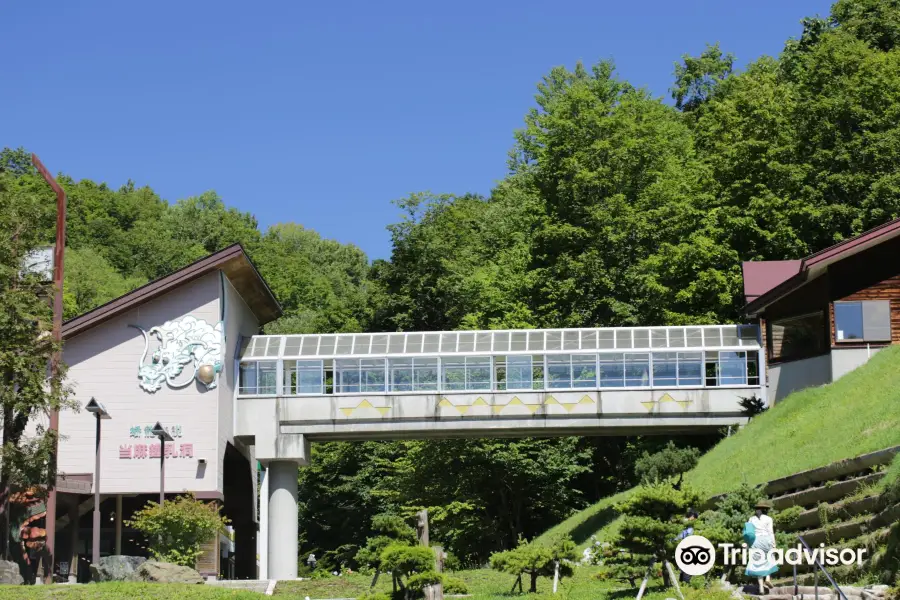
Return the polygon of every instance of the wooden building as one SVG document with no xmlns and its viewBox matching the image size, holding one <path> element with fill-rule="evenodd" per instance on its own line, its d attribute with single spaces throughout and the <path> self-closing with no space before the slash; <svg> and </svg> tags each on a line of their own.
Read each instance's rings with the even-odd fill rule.
<svg viewBox="0 0 900 600">
<path fill-rule="evenodd" d="M 891 344 L 900 343 L 900 219 L 896 219 L 800 260 L 744 262 L 743 271 L 747 316 L 759 320 L 767 358 L 769 397 L 777 401 L 792 391 L 834 381 L 868 360 L 872 354 Z"/>
</svg>

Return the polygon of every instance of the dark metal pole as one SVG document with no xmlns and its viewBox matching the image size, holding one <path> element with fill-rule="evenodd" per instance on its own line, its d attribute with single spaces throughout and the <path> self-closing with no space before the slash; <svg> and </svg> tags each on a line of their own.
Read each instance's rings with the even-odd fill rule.
<svg viewBox="0 0 900 600">
<path fill-rule="evenodd" d="M 62 338 L 64 260 L 66 229 L 66 195 L 63 189 L 38 158 L 36 154 L 31 154 L 32 163 L 55 192 L 57 197 L 56 243 L 54 250 L 53 284 L 54 286 L 52 335 L 55 342 L 60 343 Z M 45 546 L 48 564 L 44 574 L 48 584 L 52 582 L 55 553 L 56 511 L 57 500 L 55 475 L 57 455 L 57 442 L 54 441 L 50 459 L 51 478 L 48 482 L 48 494 L 46 504 L 45 528 L 46 532 Z M 56 436 L 59 424 L 59 410 L 51 410 L 49 417 L 49 431 L 51 435 Z M 56 351 L 51 358 L 51 378 L 55 378 L 61 358 L 61 352 Z"/>
<path fill-rule="evenodd" d="M 161 466 L 160 475 L 160 499 L 159 503 L 161 507 L 164 502 L 165 473 L 165 465 L 164 436 L 159 436 L 160 442 L 160 468 Z"/>
<path fill-rule="evenodd" d="M 95 413 L 96 421 L 96 435 L 94 497 L 93 527 L 92 538 L 92 561 L 95 565 L 99 564 L 100 556 L 100 529 L 101 525 L 100 500 L 100 474 L 101 450 L 101 417 L 100 413 Z M 78 525 L 73 523 L 74 527 Z"/>
</svg>

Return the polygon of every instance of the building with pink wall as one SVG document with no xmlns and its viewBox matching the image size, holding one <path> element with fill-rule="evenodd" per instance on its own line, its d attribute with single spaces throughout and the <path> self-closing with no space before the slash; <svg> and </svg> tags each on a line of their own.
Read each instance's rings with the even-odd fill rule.
<svg viewBox="0 0 900 600">
<path fill-rule="evenodd" d="M 145 540 L 122 524 L 136 510 L 160 496 L 160 452 L 165 453 L 165 492 L 168 497 L 189 492 L 202 499 L 217 502 L 233 525 L 233 556 L 222 556 L 214 543 L 198 565 L 205 576 L 230 575 L 240 578 L 256 578 L 257 494 L 257 466 L 252 447 L 234 438 L 236 359 L 242 341 L 259 332 L 262 325 L 278 317 L 281 308 L 241 247 L 236 244 L 64 323 L 64 358 L 76 402 L 83 407 L 92 397 L 103 404 L 112 418 L 103 421 L 100 450 L 101 554 L 146 555 Z M 57 569 L 79 571 L 78 579 L 86 580 L 91 534 L 95 456 L 95 419 L 85 410 L 60 414 L 59 472 L 57 526 Z M 163 447 L 150 431 L 158 421 L 174 439 Z"/>
</svg>

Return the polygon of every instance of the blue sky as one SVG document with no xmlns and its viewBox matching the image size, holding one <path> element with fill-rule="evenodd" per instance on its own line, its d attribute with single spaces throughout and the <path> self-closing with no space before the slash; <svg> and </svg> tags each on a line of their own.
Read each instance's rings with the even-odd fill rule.
<svg viewBox="0 0 900 600">
<path fill-rule="evenodd" d="M 385 227 L 400 216 L 390 201 L 416 191 L 486 194 L 505 174 L 507 153 L 525 113 L 533 104 L 535 85 L 552 66 L 614 58 L 621 77 L 667 98 L 675 61 L 684 53 L 697 54 L 711 41 L 736 54 L 739 66 L 763 54 L 777 54 L 788 37 L 799 35 L 801 17 L 827 13 L 831 2 L 819 0 L 569 2 L 565 1 L 344 2 L 114 1 L 0 2 L 0 50 L 6 58 L 0 83 L 0 146 L 24 147 L 39 154 L 50 169 L 119 186 L 129 179 L 151 186 L 170 202 L 214 188 L 229 205 L 255 213 L 262 226 L 293 220 L 339 241 L 356 243 L 373 258 L 390 256 L 390 239 Z"/>
</svg>

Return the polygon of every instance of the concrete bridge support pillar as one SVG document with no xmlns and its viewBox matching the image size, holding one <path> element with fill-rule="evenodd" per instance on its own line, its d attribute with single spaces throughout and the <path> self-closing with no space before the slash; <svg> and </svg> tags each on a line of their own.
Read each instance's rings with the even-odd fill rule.
<svg viewBox="0 0 900 600">
<path fill-rule="evenodd" d="M 268 535 L 267 578 L 272 579 L 284 580 L 297 578 L 298 552 L 298 474 L 299 462 L 288 460 L 268 461 L 268 520 Z"/>
</svg>

